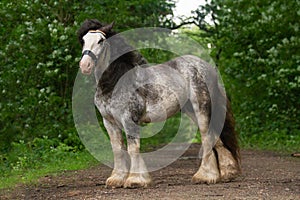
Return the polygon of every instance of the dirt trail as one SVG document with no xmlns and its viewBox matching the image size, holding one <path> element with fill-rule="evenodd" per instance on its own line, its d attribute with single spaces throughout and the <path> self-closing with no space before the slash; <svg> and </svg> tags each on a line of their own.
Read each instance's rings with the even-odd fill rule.
<svg viewBox="0 0 300 200">
<path fill-rule="evenodd" d="M 34 186 L 19 186 L 12 190 L 5 190 L 0 192 L 0 199 L 40 199 L 44 200 L 49 199 L 77 199 L 81 200 L 86 199 L 163 199 L 169 200 L 190 199 L 273 199 L 283 200 L 292 199 L 300 199 L 300 158 L 294 158 L 289 155 L 280 155 L 272 152 L 252 151 L 242 151 L 242 163 L 243 175 L 234 181 L 229 183 L 221 183 L 213 185 L 195 185 L 191 184 L 191 178 L 198 168 L 199 160 L 195 158 L 199 149 L 199 145 L 192 145 L 190 149 L 179 159 L 169 166 L 158 171 L 151 173 L 155 185 L 146 189 L 105 189 L 105 180 L 111 174 L 111 169 L 103 165 L 91 168 L 91 169 L 66 172 L 58 176 L 47 176 L 40 179 L 38 184 Z"/>
</svg>

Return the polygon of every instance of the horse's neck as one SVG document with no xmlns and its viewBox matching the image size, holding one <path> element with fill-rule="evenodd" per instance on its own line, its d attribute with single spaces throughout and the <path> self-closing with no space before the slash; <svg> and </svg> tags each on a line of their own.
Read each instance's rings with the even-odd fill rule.
<svg viewBox="0 0 300 200">
<path fill-rule="evenodd" d="M 110 55 L 110 50 L 107 46 L 106 48 L 102 54 L 100 54 L 101 56 L 98 61 L 96 66 L 95 69 L 94 73 L 97 85 L 98 85 L 98 83 L 103 74 L 107 69 L 109 67 Z"/>
<path fill-rule="evenodd" d="M 104 72 L 104 70 L 100 70 L 102 69 L 100 67 L 96 67 L 94 73 L 95 78 L 97 86 L 98 84 L 98 83 L 101 77 Z"/>
<path fill-rule="evenodd" d="M 100 58 L 95 69 L 95 76 L 97 84 L 97 90 L 103 94 L 107 94 L 112 92 L 114 87 L 122 76 L 130 70 L 137 66 L 141 66 L 147 63 L 145 58 L 134 50 L 134 48 L 128 45 L 120 45 L 120 49 L 116 44 L 114 45 L 108 45 L 104 52 L 102 53 Z"/>
</svg>

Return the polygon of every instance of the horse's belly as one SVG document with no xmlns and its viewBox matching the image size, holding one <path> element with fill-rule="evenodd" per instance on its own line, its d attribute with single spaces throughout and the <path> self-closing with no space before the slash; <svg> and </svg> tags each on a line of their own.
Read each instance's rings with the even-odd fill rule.
<svg viewBox="0 0 300 200">
<path fill-rule="evenodd" d="M 144 100 L 145 109 L 143 117 L 141 119 L 141 123 L 156 122 L 163 121 L 175 114 L 184 106 L 188 98 L 189 94 L 189 85 L 188 81 L 184 79 L 184 76 L 177 71 L 168 67 L 161 65 L 148 69 L 151 70 L 148 73 L 152 75 L 144 76 L 144 78 L 141 78 L 141 85 L 138 89 L 139 94 Z"/>
<path fill-rule="evenodd" d="M 177 95 L 173 94 L 168 94 L 170 95 L 163 97 L 165 98 L 161 98 L 155 102 L 147 102 L 146 105 L 146 111 L 143 116 L 141 120 L 142 123 L 157 122 L 165 121 L 168 118 L 180 111 L 180 110 L 184 105 L 186 101 L 186 98 L 182 98 L 183 96 L 178 97 Z"/>
</svg>

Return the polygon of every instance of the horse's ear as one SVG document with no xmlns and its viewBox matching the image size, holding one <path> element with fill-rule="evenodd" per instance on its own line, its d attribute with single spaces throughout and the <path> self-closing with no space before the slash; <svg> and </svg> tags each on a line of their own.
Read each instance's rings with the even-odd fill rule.
<svg viewBox="0 0 300 200">
<path fill-rule="evenodd" d="M 101 28 L 99 29 L 102 31 L 106 33 L 110 32 L 113 27 L 115 23 L 113 20 L 113 22 L 109 24 L 104 26 Z"/>
</svg>

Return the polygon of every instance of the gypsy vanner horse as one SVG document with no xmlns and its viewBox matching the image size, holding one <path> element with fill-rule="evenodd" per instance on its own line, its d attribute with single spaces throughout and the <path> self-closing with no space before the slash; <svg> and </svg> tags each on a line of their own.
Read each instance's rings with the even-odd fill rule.
<svg viewBox="0 0 300 200">
<path fill-rule="evenodd" d="M 80 69 L 83 74 L 90 74 L 94 72 L 97 84 L 94 102 L 102 116 L 104 125 L 109 135 L 114 157 L 114 168 L 111 175 L 106 181 L 106 186 L 114 188 L 121 187 L 127 188 L 146 187 L 151 184 L 151 178 L 140 152 L 139 124 L 160 121 L 172 116 L 178 112 L 182 112 L 186 114 L 196 123 L 200 130 L 202 143 L 201 155 L 202 159 L 199 169 L 192 178 L 192 183 L 212 183 L 229 181 L 240 175 L 240 156 L 236 133 L 234 127 L 234 121 L 229 102 L 225 94 L 220 89 L 217 71 L 208 63 L 195 56 L 187 55 L 175 58 L 165 63 L 152 66 L 148 66 L 146 60 L 139 52 L 128 45 L 124 39 L 112 30 L 114 24 L 103 25 L 96 19 L 84 21 L 78 31 L 78 38 L 82 47 L 82 57 L 80 61 Z M 179 98 L 184 94 L 188 95 L 183 105 Z M 113 56 L 118 52 L 132 48 L 119 56 Z M 150 76 L 155 82 L 143 84 Z M 124 130 L 127 141 L 127 148 L 121 131 Z M 214 111 L 217 120 L 211 120 Z M 217 116 L 224 114 L 224 119 Z M 171 74 L 179 74 L 180 78 Z M 217 128 L 221 127 L 219 135 Z M 126 159 L 129 154 L 130 162 Z M 222 105 L 222 98 L 225 100 Z"/>
</svg>

